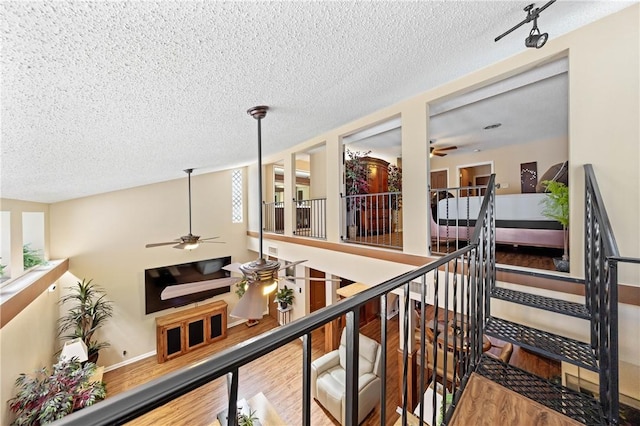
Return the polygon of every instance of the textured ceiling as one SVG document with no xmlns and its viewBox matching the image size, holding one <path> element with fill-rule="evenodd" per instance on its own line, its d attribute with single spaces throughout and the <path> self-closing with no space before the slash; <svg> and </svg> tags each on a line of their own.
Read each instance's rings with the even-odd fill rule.
<svg viewBox="0 0 640 426">
<path fill-rule="evenodd" d="M 495 149 L 508 145 L 521 144 L 568 137 L 568 58 L 563 58 L 496 83 L 438 103 L 430 103 L 429 139 L 435 149 L 456 146 L 456 150 L 447 151 L 445 155 L 455 155 Z M 349 136 L 343 139 L 351 151 L 371 151 L 371 155 L 391 160 L 401 156 L 401 119 L 393 119 Z M 500 124 L 498 128 L 484 129 L 487 125 Z"/>
<path fill-rule="evenodd" d="M 2 33 L 1 128 L 1 197 L 44 202 L 52 202 L 183 177 L 183 169 L 191 167 L 205 171 L 223 169 L 256 161 L 256 123 L 244 111 L 253 105 L 266 104 L 273 108 L 263 122 L 263 142 L 265 154 L 277 152 L 357 118 L 522 51 L 528 25 L 494 44 L 493 38 L 524 18 L 524 2 L 154 2 L 5 2 L 0 3 Z M 553 38 L 628 6 L 631 2 L 584 2 L 559 1 L 540 15 L 539 26 Z"/>
</svg>

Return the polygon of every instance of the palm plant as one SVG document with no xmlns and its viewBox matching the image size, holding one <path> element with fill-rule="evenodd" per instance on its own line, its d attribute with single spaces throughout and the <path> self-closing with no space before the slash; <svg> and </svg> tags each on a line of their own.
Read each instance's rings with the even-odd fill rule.
<svg viewBox="0 0 640 426">
<path fill-rule="evenodd" d="M 568 261 L 568 237 L 569 215 L 569 191 L 567 186 L 563 183 L 552 180 L 545 180 L 542 183 L 546 189 L 546 193 L 547 197 L 541 202 L 545 205 L 542 214 L 546 217 L 557 221 L 562 224 L 564 233 L 564 250 L 562 258 L 564 261 Z"/>
<path fill-rule="evenodd" d="M 105 292 L 90 280 L 78 281 L 75 286 L 68 287 L 69 293 L 63 297 L 60 301 L 62 305 L 70 303 L 71 307 L 65 316 L 61 317 L 58 321 L 59 335 L 65 339 L 81 338 L 87 346 L 90 361 L 97 358 L 98 351 L 103 348 L 108 347 L 110 343 L 104 342 L 98 342 L 93 339 L 94 333 L 106 323 L 107 319 L 112 316 L 112 302 L 107 300 Z"/>
</svg>

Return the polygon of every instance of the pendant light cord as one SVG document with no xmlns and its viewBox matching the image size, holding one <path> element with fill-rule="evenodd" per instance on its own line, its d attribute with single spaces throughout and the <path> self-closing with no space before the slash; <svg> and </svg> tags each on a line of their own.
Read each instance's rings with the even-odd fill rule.
<svg viewBox="0 0 640 426">
<path fill-rule="evenodd" d="M 263 259 L 263 211 L 262 200 L 263 196 L 262 181 L 262 160 L 261 137 L 261 117 L 257 118 L 258 124 L 258 175 L 259 185 L 258 189 L 259 203 L 258 202 L 260 212 L 259 217 L 259 259 Z"/>
</svg>

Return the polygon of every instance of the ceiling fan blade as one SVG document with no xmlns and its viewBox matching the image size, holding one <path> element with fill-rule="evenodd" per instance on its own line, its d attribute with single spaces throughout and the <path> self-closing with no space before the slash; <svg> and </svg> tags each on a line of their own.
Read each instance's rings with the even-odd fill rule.
<svg viewBox="0 0 640 426">
<path fill-rule="evenodd" d="M 226 244 L 226 242 L 222 241 L 213 241 L 199 240 L 199 243 L 213 243 L 222 244 Z"/>
<path fill-rule="evenodd" d="M 295 266 L 302 263 L 308 261 L 306 260 L 299 260 L 301 261 L 297 261 L 283 264 L 279 269 L 280 270 L 285 269 L 289 267 Z"/>
<path fill-rule="evenodd" d="M 437 156 L 443 157 L 447 155 L 448 154 L 437 151 L 433 151 L 433 154 Z"/>
<path fill-rule="evenodd" d="M 242 272 L 240 269 L 241 263 L 239 263 L 235 262 L 237 263 L 232 263 L 228 265 L 223 266 L 222 269 L 227 271 L 242 274 Z"/>
<path fill-rule="evenodd" d="M 284 278 L 291 280 L 292 279 L 302 280 L 317 281 L 324 281 L 339 282 L 343 281 L 340 279 L 326 278 L 322 278 L 308 277 L 310 278 L 304 277 L 299 277 L 285 276 Z"/>
<path fill-rule="evenodd" d="M 436 150 L 441 151 L 454 150 L 459 148 L 456 146 L 450 146 L 448 147 L 439 148 L 437 147 L 435 148 Z"/>
<path fill-rule="evenodd" d="M 261 319 L 266 306 L 265 298 L 263 294 L 263 284 L 259 282 L 249 284 L 244 294 L 236 304 L 230 314 L 232 317 L 251 319 Z"/>
<path fill-rule="evenodd" d="M 145 248 L 150 248 L 155 247 L 168 245 L 175 244 L 175 240 L 170 242 L 156 243 L 147 244 L 146 243 Z"/>
<path fill-rule="evenodd" d="M 234 285 L 240 278 L 230 277 L 228 278 L 224 278 L 191 283 L 167 286 L 161 293 L 161 300 L 165 300 L 173 298 L 192 294 Z"/>
<path fill-rule="evenodd" d="M 219 236 L 215 236 L 215 237 L 204 238 L 200 238 L 199 240 L 200 242 L 216 239 L 220 238 Z"/>
</svg>

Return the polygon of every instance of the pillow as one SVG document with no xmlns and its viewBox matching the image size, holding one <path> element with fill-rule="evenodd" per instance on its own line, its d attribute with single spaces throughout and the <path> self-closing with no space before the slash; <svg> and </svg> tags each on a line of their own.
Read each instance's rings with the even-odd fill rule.
<svg viewBox="0 0 640 426">
<path fill-rule="evenodd" d="M 568 161 L 563 162 L 555 164 L 548 169 L 540 178 L 536 187 L 536 192 L 541 193 L 546 191 L 546 186 L 542 182 L 549 180 L 551 180 L 563 183 L 568 186 Z"/>
</svg>

